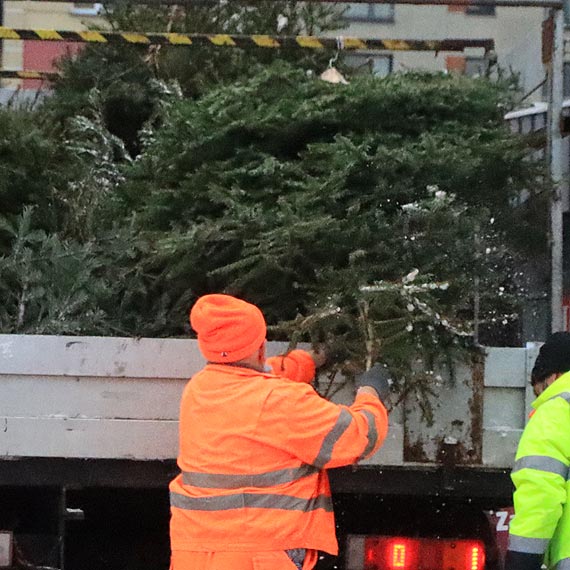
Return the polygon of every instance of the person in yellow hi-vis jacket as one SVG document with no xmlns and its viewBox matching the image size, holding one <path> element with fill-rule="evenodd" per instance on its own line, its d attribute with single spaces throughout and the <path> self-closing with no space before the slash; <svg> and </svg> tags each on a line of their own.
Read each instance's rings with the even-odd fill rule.
<svg viewBox="0 0 570 570">
<path fill-rule="evenodd" d="M 532 403 L 533 412 L 520 440 L 511 477 L 515 485 L 514 502 L 515 516 L 510 525 L 509 546 L 504 570 L 539 570 L 544 563 L 549 569 L 570 570 L 570 503 L 569 499 L 570 433 L 570 332 L 560 332 L 552 335 L 541 348 L 532 371 L 531 381 L 537 399 Z"/>
</svg>

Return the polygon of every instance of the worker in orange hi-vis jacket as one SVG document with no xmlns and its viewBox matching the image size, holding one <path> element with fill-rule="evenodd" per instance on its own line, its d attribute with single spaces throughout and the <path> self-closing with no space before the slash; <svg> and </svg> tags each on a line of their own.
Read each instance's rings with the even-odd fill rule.
<svg viewBox="0 0 570 570">
<path fill-rule="evenodd" d="M 253 305 L 231 296 L 214 294 L 201 297 L 192 308 L 190 318 L 201 352 L 208 362 L 188 383 L 183 393 L 180 412 L 179 473 L 170 485 L 171 515 L 171 570 L 309 570 L 315 567 L 319 551 L 338 554 L 330 489 L 326 469 L 352 464 L 375 453 L 386 437 L 388 425 L 386 409 L 381 400 L 389 393 L 389 381 L 383 367 L 375 367 L 357 378 L 357 393 L 352 406 L 337 405 L 321 398 L 309 384 L 278 376 L 265 370 L 265 348 L 266 324 L 261 311 Z"/>
</svg>

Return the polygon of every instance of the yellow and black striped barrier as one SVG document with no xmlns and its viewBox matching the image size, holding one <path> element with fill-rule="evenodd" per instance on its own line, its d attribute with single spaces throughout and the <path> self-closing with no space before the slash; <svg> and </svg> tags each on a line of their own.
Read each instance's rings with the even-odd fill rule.
<svg viewBox="0 0 570 570">
<path fill-rule="evenodd" d="M 530 7 L 564 9 L 564 0 L 352 0 L 352 3 L 395 4 L 425 6 L 437 6 L 486 7 L 490 6 L 497 7 Z M 135 0 L 134 5 L 144 6 L 169 5 L 192 5 L 197 0 Z M 346 0 L 304 0 L 304 2 L 316 3 L 337 4 L 345 5 Z M 32 0 L 36 2 L 48 2 L 71 3 L 70 0 Z M 108 4 L 112 6 L 113 2 L 108 0 L 103 0 L 102 4 Z M 258 0 L 249 0 L 249 4 L 254 6 Z M 199 3 L 202 7 L 207 3 L 203 0 Z M 29 1 L 27 0 L 9 0 L 12 1 Z"/>
<path fill-rule="evenodd" d="M 52 80 L 60 76 L 58 74 L 53 72 L 35 71 L 14 70 L 10 70 L 0 69 L 0 78 L 11 79 L 22 79 L 45 80 Z"/>
<path fill-rule="evenodd" d="M 403 40 L 344 37 L 300 36 L 242 35 L 141 32 L 95 31 L 70 31 L 31 29 L 20 29 L 0 27 L 0 40 L 25 40 L 79 42 L 83 43 L 137 45 L 207 46 L 249 48 L 266 48 L 283 49 L 300 48 L 316 50 L 322 49 L 357 50 L 416 51 L 454 52 L 472 48 L 482 48 L 486 51 L 494 49 L 494 41 L 490 39 Z"/>
</svg>

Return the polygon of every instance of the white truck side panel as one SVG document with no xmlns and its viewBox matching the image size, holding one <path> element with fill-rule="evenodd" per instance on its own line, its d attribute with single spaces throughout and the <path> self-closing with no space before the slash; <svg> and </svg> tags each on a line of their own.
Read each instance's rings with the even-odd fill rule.
<svg viewBox="0 0 570 570">
<path fill-rule="evenodd" d="M 487 348 L 485 356 L 483 418 L 483 464 L 495 467 L 512 467 L 518 443 L 528 415 L 532 398 L 532 391 L 529 384 L 530 372 L 538 351 L 536 347 L 530 346 L 526 348 Z"/>
<path fill-rule="evenodd" d="M 204 365 L 194 340 L 128 339 L 121 338 L 0 335 L 0 457 L 21 457 L 112 458 L 150 460 L 174 459 L 177 453 L 179 400 L 187 379 Z"/>
<path fill-rule="evenodd" d="M 25 457 L 102 458 L 150 460 L 173 459 L 177 453 L 179 400 L 187 380 L 205 364 L 195 341 L 175 339 L 142 339 L 24 335 L 0 335 L 0 458 Z M 481 401 L 482 427 L 482 466 L 507 467 L 512 465 L 517 442 L 524 425 L 529 398 L 526 386 L 529 367 L 537 353 L 529 349 L 491 349 L 486 350 L 483 397 L 472 397 L 476 392 L 472 385 L 475 376 L 467 367 L 453 381 L 445 380 L 441 392 L 435 401 L 436 416 L 434 426 L 423 426 L 417 415 L 417 404 L 410 400 L 391 414 L 389 435 L 382 449 L 363 464 L 400 465 L 405 463 L 406 445 L 423 445 L 422 452 L 429 462 L 436 462 L 437 446 L 457 436 L 467 447 L 477 444 L 477 436 L 469 432 L 474 405 Z M 352 386 L 344 386 L 332 399 L 340 403 L 350 403 L 353 398 Z M 268 352 L 273 355 L 286 349 L 286 343 L 270 343 Z M 459 423 L 463 431 L 456 433 Z"/>
<path fill-rule="evenodd" d="M 23 417 L 5 417 L 0 420 L 0 457 L 29 457 L 119 459 L 146 460 L 165 460 L 175 458 L 177 453 L 178 422 L 174 420 L 143 420 L 41 417 L 37 418 Z"/>
<path fill-rule="evenodd" d="M 0 374 L 56 376 L 83 376 L 117 378 L 189 378 L 203 366 L 204 361 L 199 352 L 196 342 L 192 340 L 100 337 L 82 337 L 39 335 L 0 335 Z"/>
</svg>

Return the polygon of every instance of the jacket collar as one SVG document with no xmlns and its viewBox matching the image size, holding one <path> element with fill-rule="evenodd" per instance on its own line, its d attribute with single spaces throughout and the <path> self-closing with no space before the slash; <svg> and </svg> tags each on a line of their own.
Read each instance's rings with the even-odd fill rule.
<svg viewBox="0 0 570 570">
<path fill-rule="evenodd" d="M 274 377 L 273 372 L 260 371 L 256 369 L 242 365 L 236 365 L 232 363 L 229 365 L 226 363 L 216 363 L 208 362 L 205 369 L 214 370 L 226 374 L 244 376 L 259 376 Z"/>
<path fill-rule="evenodd" d="M 566 372 L 555 381 L 547 388 L 533 401 L 531 405 L 535 410 L 547 401 L 565 392 L 570 393 L 570 372 Z"/>
</svg>

